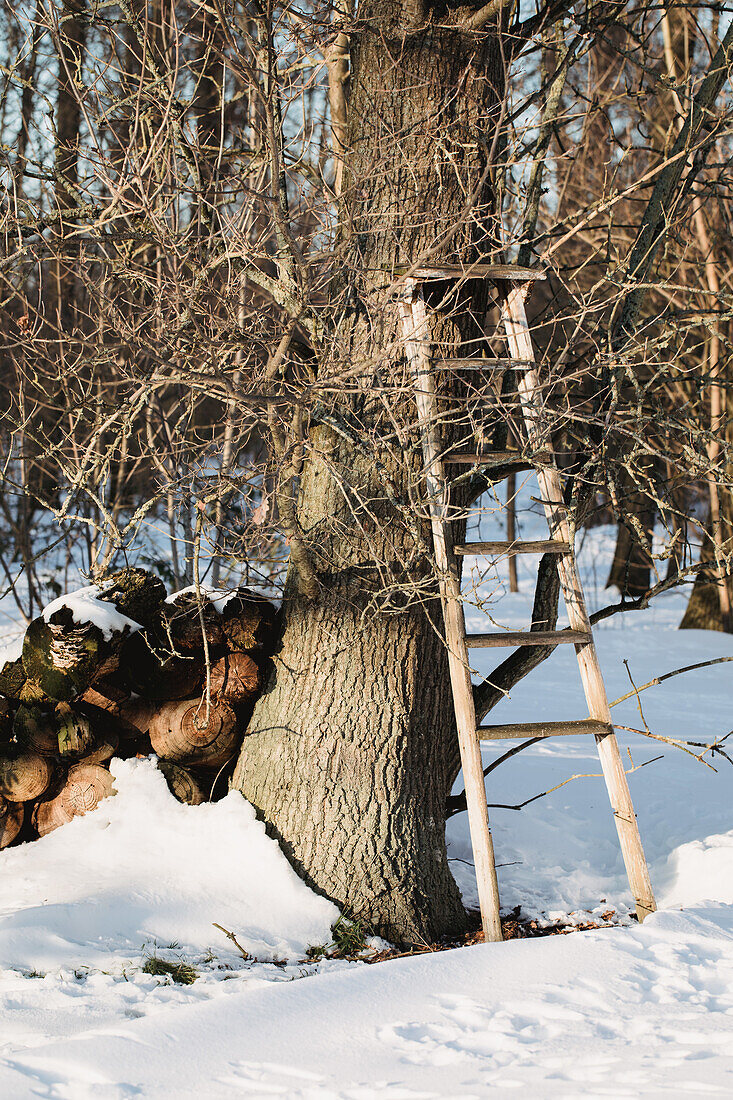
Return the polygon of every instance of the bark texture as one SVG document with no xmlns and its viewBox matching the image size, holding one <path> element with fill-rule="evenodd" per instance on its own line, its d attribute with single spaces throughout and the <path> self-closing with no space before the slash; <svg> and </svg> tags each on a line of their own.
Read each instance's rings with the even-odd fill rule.
<svg viewBox="0 0 733 1100">
<path fill-rule="evenodd" d="M 427 941 L 462 928 L 466 917 L 447 860 L 445 841 L 446 800 L 456 773 L 455 737 L 446 656 L 440 636 L 440 612 L 433 587 L 425 604 L 407 600 L 398 580 L 426 575 L 427 527 L 407 520 L 419 457 L 415 444 L 412 475 L 371 441 L 392 433 L 392 421 L 367 384 L 363 396 L 344 401 L 344 420 L 355 417 L 370 433 L 370 445 L 363 452 L 326 424 L 311 424 L 296 504 L 303 543 L 317 567 L 318 595 L 303 596 L 293 560 L 283 605 L 282 638 L 267 690 L 255 707 L 232 783 L 253 803 L 305 881 L 396 943 Z M 431 14 L 392 0 L 370 0 L 360 7 L 360 25 L 354 51 L 343 205 L 350 230 L 348 278 L 357 303 L 345 357 L 371 363 L 375 372 L 405 370 L 395 355 L 396 310 L 373 311 L 379 289 L 392 282 L 391 268 L 424 258 L 466 261 L 492 252 L 492 201 L 487 166 L 503 75 L 495 35 L 465 35 L 420 22 Z M 439 306 L 447 287 L 434 291 L 435 338 L 447 354 L 476 332 L 485 307 L 482 287 L 472 284 L 462 291 L 463 305 L 449 315 Z M 435 21 L 451 22 L 443 8 Z M 372 562 L 381 561 L 381 577 Z"/>
</svg>

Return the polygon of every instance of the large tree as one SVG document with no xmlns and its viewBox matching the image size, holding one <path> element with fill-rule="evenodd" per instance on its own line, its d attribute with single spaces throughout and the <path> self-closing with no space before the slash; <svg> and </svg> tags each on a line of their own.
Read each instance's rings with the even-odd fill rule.
<svg viewBox="0 0 733 1100">
<path fill-rule="evenodd" d="M 464 29 L 465 10 L 419 11 L 409 0 L 372 0 L 360 5 L 352 64 L 342 217 L 347 230 L 341 243 L 343 270 L 350 283 L 351 310 L 337 334 L 329 370 L 349 362 L 364 389 L 330 412 L 347 424 L 356 422 L 362 445 L 314 415 L 305 435 L 295 510 L 298 551 L 291 563 L 283 603 L 283 634 L 268 692 L 256 708 L 233 781 L 264 816 L 304 878 L 368 924 L 396 940 L 431 939 L 462 927 L 465 915 L 445 855 L 445 807 L 457 770 L 448 673 L 435 595 L 425 583 L 426 528 L 418 497 L 418 450 L 412 436 L 412 456 L 396 455 L 391 420 L 411 421 L 409 383 L 397 339 L 397 305 L 385 294 L 397 271 L 423 259 L 468 262 L 496 251 L 491 165 L 504 95 L 505 65 L 496 28 L 481 32 Z M 460 342 L 482 334 L 476 322 L 486 311 L 485 289 L 471 283 L 459 304 L 439 305 L 447 287 L 436 290 L 435 338 L 444 354 L 457 354 Z M 384 378 L 397 375 L 406 383 L 395 394 L 382 386 Z M 410 598 L 411 583 L 419 586 L 421 598 Z"/>
</svg>

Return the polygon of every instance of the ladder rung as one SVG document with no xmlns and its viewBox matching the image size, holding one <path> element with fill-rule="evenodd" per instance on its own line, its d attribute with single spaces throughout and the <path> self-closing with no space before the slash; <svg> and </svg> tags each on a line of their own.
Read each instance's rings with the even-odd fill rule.
<svg viewBox="0 0 733 1100">
<path fill-rule="evenodd" d="M 495 451 L 485 453 L 449 452 L 444 457 L 445 462 L 456 464 L 499 466 L 507 464 L 518 464 L 532 470 L 537 465 L 550 464 L 554 457 L 551 452 L 538 452 L 530 456 L 518 451 Z"/>
<path fill-rule="evenodd" d="M 483 648 L 525 646 L 553 646 L 559 644 L 584 644 L 592 641 L 592 633 L 569 630 L 537 631 L 502 632 L 482 634 L 469 634 L 465 637 L 469 648 Z"/>
<path fill-rule="evenodd" d="M 546 276 L 544 270 L 511 264 L 506 265 L 479 263 L 472 264 L 443 264 L 427 265 L 412 269 L 407 265 L 398 265 L 394 267 L 395 274 L 405 274 L 409 272 L 411 278 L 422 280 L 476 279 L 501 280 L 521 282 L 544 280 Z"/>
<path fill-rule="evenodd" d="M 485 369 L 503 369 L 507 368 L 528 369 L 535 366 L 535 361 L 528 359 L 518 359 L 505 357 L 475 358 L 448 358 L 442 359 L 435 357 L 432 362 L 437 369 L 473 370 L 478 371 Z"/>
<path fill-rule="evenodd" d="M 457 555 L 482 554 L 504 554 L 511 556 L 522 554 L 543 553 L 553 553 L 561 555 L 569 553 L 571 548 L 569 543 L 556 540 L 541 540 L 539 541 L 514 541 L 472 542 L 455 545 L 453 549 Z"/>
<path fill-rule="evenodd" d="M 597 736 L 606 736 L 613 732 L 612 725 L 593 719 L 589 718 L 582 720 L 576 720 L 560 722 L 556 721 L 483 726 L 478 728 L 477 735 L 480 740 L 490 741 L 504 739 L 547 738 L 557 736 L 584 734 L 591 734 Z"/>
</svg>

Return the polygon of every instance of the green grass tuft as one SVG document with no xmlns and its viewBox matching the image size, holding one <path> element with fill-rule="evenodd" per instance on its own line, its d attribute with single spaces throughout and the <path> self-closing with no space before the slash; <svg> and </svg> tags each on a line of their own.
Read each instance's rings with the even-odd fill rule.
<svg viewBox="0 0 733 1100">
<path fill-rule="evenodd" d="M 371 932 L 367 925 L 358 920 L 353 920 L 341 915 L 333 926 L 332 931 L 333 940 L 330 944 L 309 946 L 306 952 L 307 957 L 315 961 L 325 957 L 338 959 L 345 958 L 358 958 L 367 946 L 366 941 Z"/>
<path fill-rule="evenodd" d="M 337 949 L 336 957 L 350 957 L 360 954 L 367 946 L 366 940 L 370 933 L 366 925 L 358 920 L 351 920 L 343 915 L 338 918 L 332 929 L 333 941 Z"/>
<path fill-rule="evenodd" d="M 171 963 L 155 955 L 151 955 L 144 964 L 142 969 L 144 973 L 156 976 L 166 976 L 171 978 L 174 983 L 185 985 L 192 985 L 198 977 L 198 971 L 192 965 L 181 962 Z"/>
</svg>

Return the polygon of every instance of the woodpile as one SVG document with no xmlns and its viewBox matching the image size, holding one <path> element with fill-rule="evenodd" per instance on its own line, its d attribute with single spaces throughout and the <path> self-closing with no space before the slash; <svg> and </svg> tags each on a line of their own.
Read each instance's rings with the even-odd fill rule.
<svg viewBox="0 0 733 1100">
<path fill-rule="evenodd" d="M 180 802 L 195 806 L 215 796 L 235 762 L 253 706 L 261 690 L 276 636 L 276 610 L 270 602 L 244 588 L 221 600 L 187 591 L 167 599 L 163 582 L 143 569 L 124 569 L 94 590 L 82 590 L 56 602 L 26 628 L 21 657 L 0 667 L 0 847 L 40 837 L 95 809 L 101 800 L 115 793 L 110 759 L 155 754 L 170 790 Z"/>
</svg>

